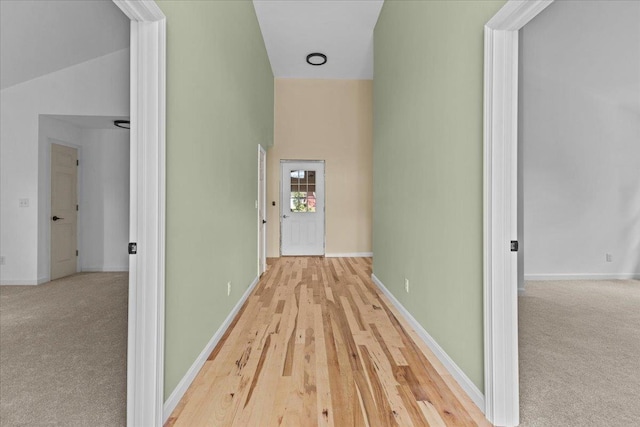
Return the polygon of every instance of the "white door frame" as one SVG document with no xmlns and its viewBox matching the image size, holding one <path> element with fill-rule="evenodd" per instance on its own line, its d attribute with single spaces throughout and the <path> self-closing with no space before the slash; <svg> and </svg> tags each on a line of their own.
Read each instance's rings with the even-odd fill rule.
<svg viewBox="0 0 640 427">
<path fill-rule="evenodd" d="M 517 252 L 510 251 L 510 241 L 517 241 L 517 158 L 518 88 L 518 31 L 527 23 L 553 2 L 553 0 L 509 0 L 485 26 L 484 65 L 484 340 L 485 372 L 485 415 L 491 423 L 501 426 L 514 426 L 519 424 L 518 331 L 517 294 Z"/>
<path fill-rule="evenodd" d="M 165 274 L 165 141 L 166 57 L 166 19 L 158 5 L 152 0 L 112 0 L 131 20 L 131 38 L 130 55 L 131 61 L 130 154 L 130 242 L 137 242 L 137 254 L 130 255 L 127 378 L 127 426 L 161 427 L 164 397 L 164 296 Z"/>
<path fill-rule="evenodd" d="M 259 143 L 258 148 L 258 207 L 257 212 L 258 234 L 258 277 L 266 270 L 266 243 L 267 223 L 262 223 L 263 219 L 266 219 L 266 170 L 267 166 L 266 159 L 266 151 Z M 264 232 L 264 238 L 261 246 L 261 232 Z M 260 211 L 262 211 L 264 218 L 260 217 Z M 264 156 L 263 162 L 261 164 L 261 157 Z"/>
</svg>

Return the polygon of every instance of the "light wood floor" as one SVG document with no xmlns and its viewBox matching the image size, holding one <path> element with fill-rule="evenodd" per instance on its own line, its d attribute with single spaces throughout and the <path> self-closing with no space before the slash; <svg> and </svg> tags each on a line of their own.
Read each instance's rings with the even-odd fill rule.
<svg viewBox="0 0 640 427">
<path fill-rule="evenodd" d="M 271 261 L 268 270 L 168 421 L 166 426 L 342 426 L 488 426 L 488 422 L 423 343 L 416 339 L 416 333 L 405 324 L 393 307 L 371 282 L 371 260 L 367 258 L 299 258 L 287 257 Z"/>
</svg>

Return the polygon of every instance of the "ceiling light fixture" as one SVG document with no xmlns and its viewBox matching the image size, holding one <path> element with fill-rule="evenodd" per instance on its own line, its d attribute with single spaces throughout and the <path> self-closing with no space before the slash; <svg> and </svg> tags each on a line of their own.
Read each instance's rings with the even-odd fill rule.
<svg viewBox="0 0 640 427">
<path fill-rule="evenodd" d="M 113 122 L 116 127 L 117 127 L 125 129 L 130 129 L 130 121 L 128 120 L 116 120 Z"/>
<path fill-rule="evenodd" d="M 309 64 L 313 66 L 319 66 L 324 65 L 327 61 L 327 57 L 326 55 L 321 53 L 316 52 L 314 53 L 310 53 L 306 58 L 306 62 Z"/>
</svg>

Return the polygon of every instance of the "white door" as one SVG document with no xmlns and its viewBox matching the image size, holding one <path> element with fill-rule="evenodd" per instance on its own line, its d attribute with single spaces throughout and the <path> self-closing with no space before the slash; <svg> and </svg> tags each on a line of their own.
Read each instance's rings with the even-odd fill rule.
<svg viewBox="0 0 640 427">
<path fill-rule="evenodd" d="M 78 154 L 77 149 L 56 144 L 51 144 L 51 246 L 50 257 L 51 261 L 50 278 L 54 280 L 77 272 L 77 164 Z"/>
<path fill-rule="evenodd" d="M 281 219 L 281 256 L 297 256 L 324 255 L 325 221 L 324 180 L 324 161 L 281 161 Z"/>
<path fill-rule="evenodd" d="M 261 274 L 266 270 L 266 191 L 266 151 L 260 146 L 258 146 L 258 269 L 259 269 L 258 273 Z"/>
</svg>

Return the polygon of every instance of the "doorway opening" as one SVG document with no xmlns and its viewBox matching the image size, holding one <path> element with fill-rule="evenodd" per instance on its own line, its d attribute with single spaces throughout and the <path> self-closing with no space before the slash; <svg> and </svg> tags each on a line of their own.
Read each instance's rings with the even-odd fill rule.
<svg viewBox="0 0 640 427">
<path fill-rule="evenodd" d="M 519 238 L 517 230 L 518 169 L 517 165 L 518 117 L 518 84 L 519 30 L 554 2 L 549 0 L 534 0 L 525 2 L 510 1 L 485 25 L 485 109 L 484 132 L 485 160 L 484 223 L 485 260 L 484 264 L 485 316 L 485 414 L 493 424 L 510 426 L 519 424 L 518 313 L 517 300 L 518 268 L 517 244 L 513 245 Z"/>
<path fill-rule="evenodd" d="M 2 4 L 2 22 L 3 56 L 2 71 L 16 78 L 2 89 L 2 135 L 3 165 L 16 165 L 6 176 L 21 195 L 18 214 L 3 223 L 3 244 L 6 229 L 21 234 L 10 246 L 23 245 L 25 249 L 14 266 L 23 277 L 31 277 L 28 287 L 13 286 L 27 283 L 7 283 L 12 288 L 3 288 L 1 316 L 3 356 L 2 360 L 0 410 L 9 424 L 39 425 L 45 423 L 123 425 L 126 421 L 127 402 L 128 268 L 129 258 L 126 247 L 129 229 L 129 131 L 117 128 L 109 118 L 126 118 L 130 113 L 131 20 L 112 2 L 100 2 L 7 2 Z M 82 221 L 96 218 L 83 209 L 84 202 L 92 206 L 107 193 L 110 200 L 100 205 L 117 211 L 117 218 L 111 217 L 110 228 L 87 220 L 85 230 Z M 118 182 L 105 175 L 92 179 L 83 179 L 83 170 L 87 173 L 105 170 L 117 173 Z M 113 160 L 104 169 L 91 166 L 93 161 Z M 97 141 L 109 131 L 117 135 L 116 140 Z M 112 147 L 124 156 L 110 158 Z M 105 262 L 105 251 L 115 253 L 115 257 Z M 108 185 L 113 185 L 112 192 L 104 191 Z M 104 120 L 109 130 L 100 129 Z"/>
<path fill-rule="evenodd" d="M 637 160 L 640 156 L 640 3 L 620 1 L 591 1 L 587 2 L 555 2 L 519 31 L 518 201 L 518 236 L 520 243 L 518 274 L 518 324 L 520 399 L 520 420 L 522 425 L 623 425 L 640 419 L 640 408 L 631 400 L 640 393 L 639 359 L 626 357 L 640 351 L 640 330 L 626 326 L 640 324 L 640 282 L 632 279 L 640 279 L 640 177 Z M 566 26 L 572 21 L 581 23 L 580 27 Z"/>
<path fill-rule="evenodd" d="M 50 279 L 50 228 L 53 216 L 66 220 L 64 215 L 50 215 L 51 204 L 50 193 L 50 164 L 51 142 L 62 144 L 69 139 L 61 134 L 41 136 L 38 126 L 43 114 L 131 114 L 130 158 L 126 165 L 131 168 L 129 225 L 129 241 L 138 244 L 139 251 L 124 252 L 129 265 L 129 274 L 121 274 L 124 285 L 129 282 L 128 300 L 117 302 L 124 312 L 117 312 L 117 319 L 125 322 L 122 336 L 125 361 L 120 364 L 127 373 L 121 392 L 113 393 L 111 388 L 102 387 L 101 391 L 126 399 L 126 424 L 131 425 L 162 425 L 163 397 L 164 280 L 165 140 L 165 16 L 154 1 L 116 0 L 111 2 L 49 2 L 44 6 L 37 2 L 2 2 L 2 18 L 8 18 L 10 8 L 24 8 L 14 15 L 27 19 L 13 19 L 14 25 L 2 25 L 4 41 L 16 43 L 19 49 L 4 49 L 22 58 L 29 40 L 41 40 L 40 48 L 52 39 L 55 46 L 66 46 L 66 55 L 55 55 L 50 52 L 40 58 L 55 57 L 60 60 L 45 67 L 42 60 L 32 63 L 43 65 L 31 69 L 19 61 L 3 61 L 3 94 L 10 92 L 15 95 L 2 100 L 19 100 L 21 108 L 3 108 L 2 143 L 8 147 L 3 165 L 13 162 L 11 179 L 19 191 L 18 206 L 21 210 L 3 226 L 3 243 L 7 229 L 16 237 L 14 246 L 21 256 L 8 257 L 16 274 L 3 279 L 0 283 L 10 285 L 41 285 Z M 121 32 L 112 27 L 109 37 L 72 36 L 67 39 L 79 44 L 55 43 L 57 36 L 66 36 L 76 23 L 89 32 L 119 14 Z M 41 17 L 57 22 L 54 37 L 49 30 L 54 24 L 41 25 L 39 20 L 28 18 Z M 102 78 L 115 62 L 120 65 L 113 68 L 122 79 Z M 7 29 L 29 33 L 29 37 L 4 37 Z M 10 82 L 11 88 L 4 85 L 6 75 L 19 78 Z M 11 65 L 16 73 L 4 73 L 5 65 Z M 91 40 L 100 44 L 96 57 Z M 16 294 L 24 289 L 13 286 L 9 293 Z M 25 382 L 23 376 L 15 383 L 24 389 Z M 78 323 L 70 322 L 74 328 L 70 336 L 79 330 Z M 100 84 L 85 82 L 92 78 L 101 79 Z M 94 103 L 109 103 L 111 107 L 97 107 Z M 24 357 L 17 357 L 18 362 L 28 366 Z M 86 395 L 96 402 L 100 404 L 100 397 Z M 50 395 L 59 395 L 64 402 L 69 401 L 57 391 Z M 22 373 L 28 371 L 6 369 L 7 372 Z M 93 52 L 84 58 L 80 53 L 89 50 Z M 42 291 L 45 287 L 31 286 L 34 291 Z M 128 36 L 124 45 L 120 43 L 124 33 Z M 49 14 L 36 9 L 47 6 Z M 104 13 L 91 13 L 98 6 Z M 9 110 L 17 117 L 4 115 Z M 83 252 L 80 246 L 78 258 L 82 258 Z M 36 352 L 34 356 L 42 358 L 42 352 Z M 76 22 L 60 24 L 65 19 Z M 26 304 L 27 308 L 34 310 L 33 304 Z M 36 153 L 37 157 L 23 158 Z M 75 240 L 71 236 L 68 247 Z M 77 294 L 72 297 L 82 302 Z M 83 152 L 78 153 L 82 163 Z M 1 259 L 4 268 L 6 258 Z"/>
<path fill-rule="evenodd" d="M 118 120 L 128 120 L 129 117 L 40 115 L 40 134 L 47 146 L 45 150 L 50 153 L 49 161 L 43 162 L 43 175 L 50 175 L 49 185 L 42 189 L 48 191 L 47 204 L 43 206 L 42 215 L 49 220 L 42 223 L 49 225 L 50 281 L 79 272 L 124 272 L 129 270 L 129 256 L 127 252 L 127 244 L 129 239 L 130 175 L 130 132 L 113 124 Z"/>
</svg>

